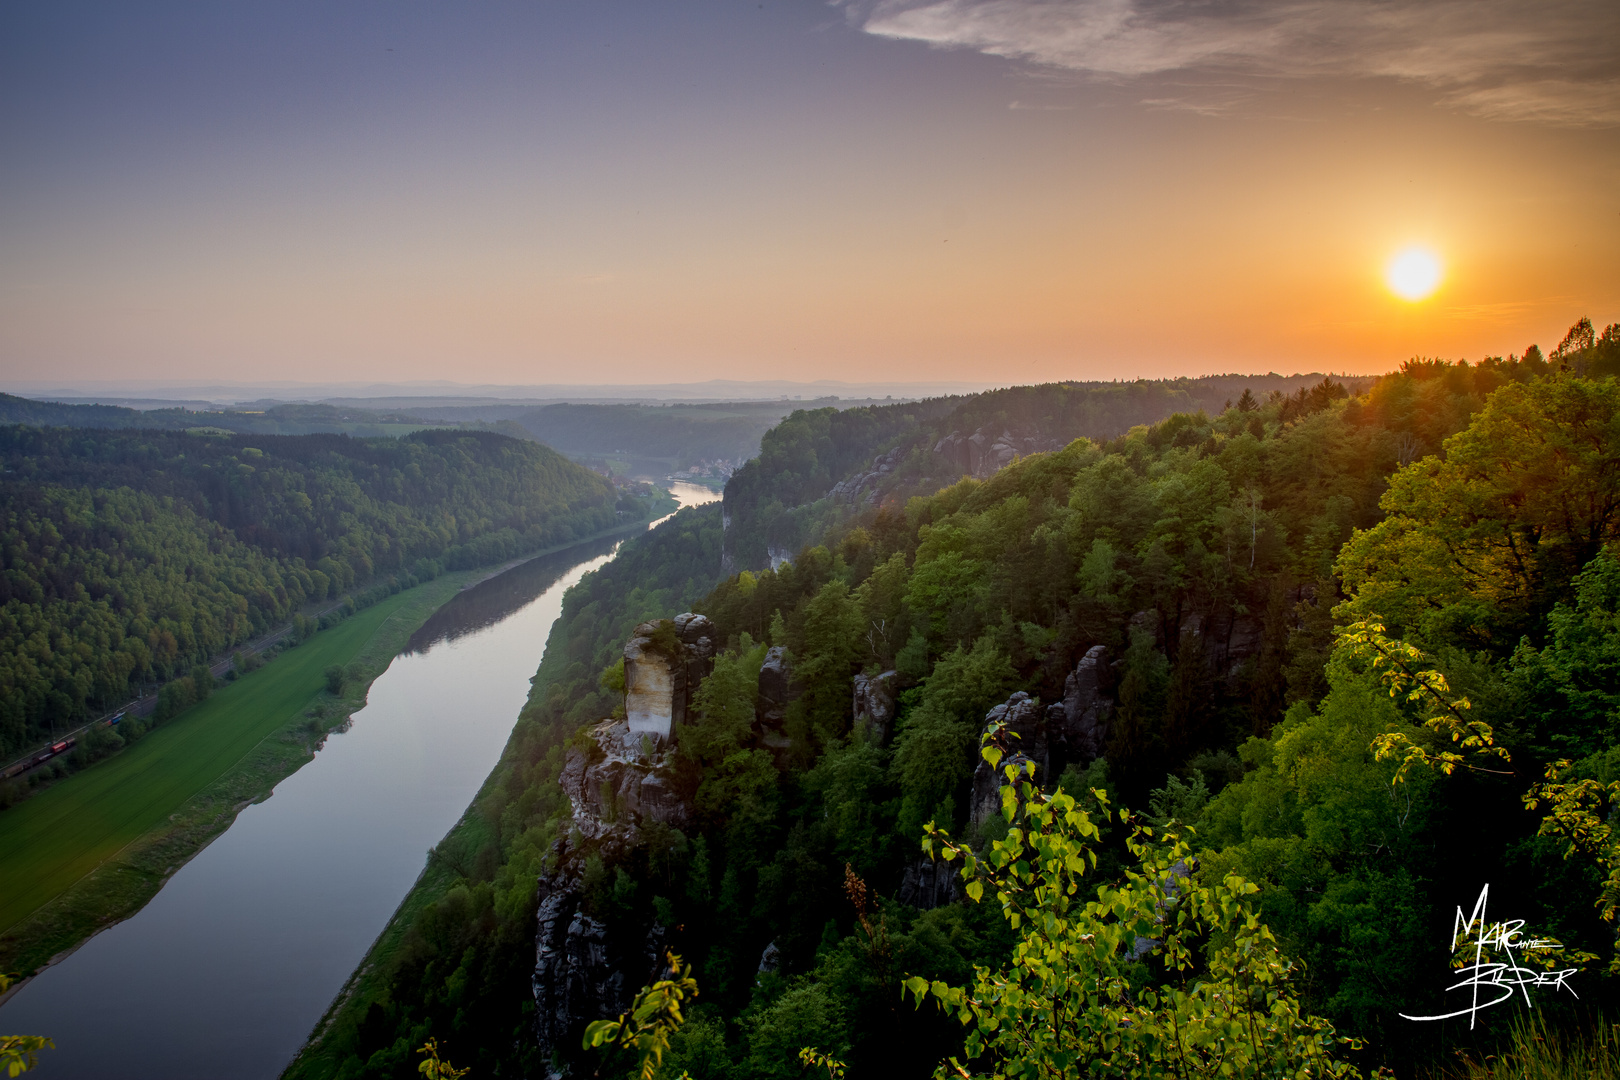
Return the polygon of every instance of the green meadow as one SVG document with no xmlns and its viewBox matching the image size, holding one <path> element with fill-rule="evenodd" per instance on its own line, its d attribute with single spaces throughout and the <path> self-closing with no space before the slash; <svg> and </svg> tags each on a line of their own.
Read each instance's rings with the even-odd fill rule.
<svg viewBox="0 0 1620 1080">
<path fill-rule="evenodd" d="M 211 697 L 162 725 L 112 757 L 56 783 L 0 815 L 0 970 L 27 972 L 62 949 L 71 947 L 102 926 L 137 911 L 175 869 L 226 827 L 243 807 L 268 794 L 276 782 L 309 759 L 324 730 L 361 705 L 369 682 L 385 668 L 412 631 L 471 575 L 446 576 L 387 598 L 285 652 L 269 664 L 215 690 Z M 367 674 L 336 699 L 324 690 L 323 670 L 330 664 L 347 665 L 358 661 Z M 325 705 L 318 730 L 309 726 L 304 713 L 313 704 Z"/>
<path fill-rule="evenodd" d="M 362 706 L 371 682 L 384 671 L 420 625 L 459 590 L 524 560 L 581 544 L 574 540 L 495 567 L 453 572 L 380 601 L 276 657 L 271 663 L 215 690 L 211 696 L 106 759 L 62 779 L 0 813 L 0 972 L 27 974 L 111 924 L 137 912 L 177 869 L 230 826 L 241 809 L 269 795 L 278 782 L 310 760 L 325 734 Z M 333 663 L 357 674 L 336 698 L 325 690 L 324 670 Z M 595 534 L 590 539 L 632 532 L 645 527 L 641 520 Z M 650 506 L 650 518 L 674 508 L 673 498 Z"/>
</svg>

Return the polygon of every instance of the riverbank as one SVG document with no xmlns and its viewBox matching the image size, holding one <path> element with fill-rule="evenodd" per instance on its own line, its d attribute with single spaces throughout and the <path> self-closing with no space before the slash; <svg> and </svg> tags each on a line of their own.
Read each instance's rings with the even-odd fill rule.
<svg viewBox="0 0 1620 1080">
<path fill-rule="evenodd" d="M 373 1004 L 381 1004 L 385 998 L 387 981 L 407 933 L 423 910 L 465 880 L 462 874 L 432 855 L 384 928 L 284 1072 L 279 1080 L 330 1080 L 353 1050 L 361 1024 Z M 475 810 L 499 775 L 498 765 L 464 814 L 434 850 L 477 851 L 495 836 L 491 824 Z"/>
<path fill-rule="evenodd" d="M 0 878 L 9 884 L 0 900 L 0 970 L 28 973 L 65 956 L 99 931 L 139 911 L 176 871 L 227 829 L 244 808 L 267 797 L 279 782 L 311 760 L 322 739 L 364 705 L 371 683 L 404 647 L 415 630 L 464 586 L 488 576 L 487 568 L 449 573 L 384 600 L 282 653 L 273 663 L 242 677 L 112 757 L 45 790 L 0 816 Z M 352 672 L 340 696 L 323 690 L 323 670 L 334 663 Z M 600 539 L 645 528 L 644 521 L 602 532 Z"/>
<path fill-rule="evenodd" d="M 119 754 L 7 811 L 0 834 L 0 878 L 21 885 L 7 888 L 0 910 L 0 969 L 27 974 L 71 951 L 98 931 L 135 913 L 158 892 L 171 875 L 227 829 L 242 809 L 269 795 L 276 783 L 312 759 L 323 738 L 363 704 L 369 686 L 420 624 L 461 585 L 459 574 L 445 576 L 389 598 L 279 656 L 274 663 L 244 676 Z M 322 670 L 333 664 L 357 669 L 341 696 L 324 690 Z"/>
<path fill-rule="evenodd" d="M 350 1076 L 356 1056 L 364 1059 L 365 1030 L 372 1007 L 388 1008 L 388 988 L 400 956 L 423 911 L 469 881 L 469 870 L 476 875 L 476 867 L 455 866 L 455 855 L 480 852 L 498 838 L 498 828 L 481 808 L 506 776 L 519 718 L 513 715 L 514 729 L 499 760 L 485 779 L 459 819 L 437 845 L 434 852 L 448 852 L 450 857 L 430 857 L 382 930 L 310 1032 L 308 1039 L 282 1073 L 281 1080 L 332 1080 L 349 1062 Z M 679 482 L 671 487 L 685 507 L 715 501 L 714 493 Z"/>
</svg>

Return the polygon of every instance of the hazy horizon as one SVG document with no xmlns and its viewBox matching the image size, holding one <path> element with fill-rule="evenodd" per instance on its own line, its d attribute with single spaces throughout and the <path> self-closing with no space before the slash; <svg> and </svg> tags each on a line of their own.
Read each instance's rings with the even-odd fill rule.
<svg viewBox="0 0 1620 1080">
<path fill-rule="evenodd" d="M 149 380 L 86 382 L 78 385 L 10 380 L 0 383 L 0 392 L 38 400 L 159 407 L 318 403 L 349 404 L 359 408 L 401 409 L 413 406 L 502 403 L 536 405 L 569 402 L 692 404 L 835 400 L 853 403 L 969 395 L 1019 384 L 979 382 L 853 383 L 832 380 L 802 382 L 716 379 L 689 383 L 560 384 L 502 385 L 457 383 L 443 380 L 385 383 L 203 383 Z M 1366 378 L 1349 372 L 1212 372 L 1187 378 L 1288 378 L 1315 377 Z M 1129 380 L 1055 380 L 1080 384 Z"/>
</svg>

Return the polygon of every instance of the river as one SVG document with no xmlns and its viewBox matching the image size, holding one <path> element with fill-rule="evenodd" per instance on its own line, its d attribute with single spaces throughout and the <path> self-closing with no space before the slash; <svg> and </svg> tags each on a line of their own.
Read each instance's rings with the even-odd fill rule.
<svg viewBox="0 0 1620 1080">
<path fill-rule="evenodd" d="M 496 762 L 520 710 L 567 588 L 615 556 L 617 541 L 597 541 L 537 558 L 460 593 L 435 613 L 378 679 L 346 730 L 332 733 L 312 761 L 282 781 L 268 800 L 244 809 L 231 828 L 178 871 L 146 907 L 36 977 L 0 1009 L 0 1032 L 50 1034 L 57 1048 L 40 1054 L 41 1080 L 192 1080 L 272 1080 L 286 1066 L 416 880 L 428 849 L 454 825 Z M 695 484 L 670 485 L 683 506 L 715 501 L 719 495 Z"/>
</svg>

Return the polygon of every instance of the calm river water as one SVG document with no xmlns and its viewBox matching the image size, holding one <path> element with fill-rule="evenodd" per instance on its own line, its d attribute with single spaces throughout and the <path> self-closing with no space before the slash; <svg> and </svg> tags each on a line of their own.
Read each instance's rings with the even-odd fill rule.
<svg viewBox="0 0 1620 1080">
<path fill-rule="evenodd" d="M 281 782 L 269 801 L 246 808 L 230 829 L 179 871 L 141 913 L 99 935 L 32 981 L 0 1009 L 0 1031 L 52 1035 L 57 1048 L 40 1055 L 41 1080 L 275 1078 L 292 1057 L 420 873 L 426 853 L 455 823 L 495 764 L 526 696 L 566 588 L 613 557 L 617 542 L 593 542 L 531 561 L 458 594 L 428 621 L 375 684 L 347 731 L 331 735 L 313 761 Z M 717 493 L 679 482 L 671 487 L 683 506 L 714 501 Z"/>
</svg>

